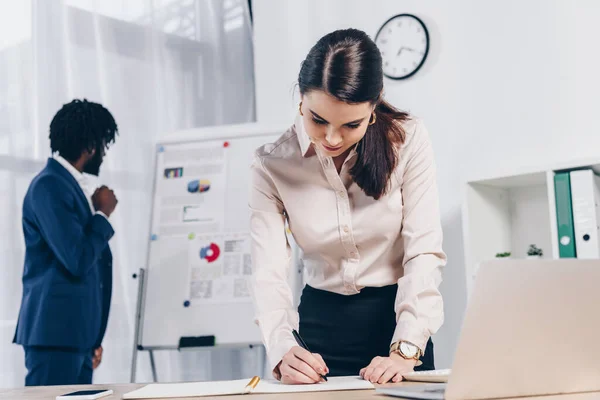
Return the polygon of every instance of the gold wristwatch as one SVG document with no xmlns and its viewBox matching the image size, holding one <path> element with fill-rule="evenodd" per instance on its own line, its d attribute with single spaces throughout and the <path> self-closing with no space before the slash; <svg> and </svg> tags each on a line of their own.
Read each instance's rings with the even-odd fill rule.
<svg viewBox="0 0 600 400">
<path fill-rule="evenodd" d="M 417 346 L 412 343 L 405 341 L 400 340 L 396 342 L 391 345 L 390 350 L 390 354 L 394 353 L 398 353 L 401 357 L 407 360 L 416 360 L 416 366 L 422 365 L 420 358 L 422 355 L 421 349 Z"/>
</svg>

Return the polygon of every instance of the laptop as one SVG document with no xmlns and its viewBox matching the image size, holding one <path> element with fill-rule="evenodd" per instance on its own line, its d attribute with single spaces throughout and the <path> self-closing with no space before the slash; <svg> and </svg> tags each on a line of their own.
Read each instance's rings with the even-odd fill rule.
<svg viewBox="0 0 600 400">
<path fill-rule="evenodd" d="M 600 260 L 561 259 L 557 260 L 498 260 L 482 263 L 465 316 L 452 368 L 446 384 L 415 384 L 397 387 L 377 388 L 378 393 L 413 399 L 460 400 L 490 399 L 600 391 Z"/>
</svg>

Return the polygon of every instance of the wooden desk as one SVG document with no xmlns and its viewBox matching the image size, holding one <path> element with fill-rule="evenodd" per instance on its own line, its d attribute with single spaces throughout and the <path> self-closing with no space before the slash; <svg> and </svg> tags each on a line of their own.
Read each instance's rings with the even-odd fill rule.
<svg viewBox="0 0 600 400">
<path fill-rule="evenodd" d="M 0 390 L 0 400 L 54 400 L 56 396 L 80 390 L 101 389 L 112 389 L 114 392 L 113 396 L 102 398 L 108 400 L 120 400 L 124 394 L 145 386 L 145 384 L 120 384 L 116 385 L 74 386 L 60 386 L 38 387 L 11 389 Z M 381 395 L 376 395 L 374 390 L 359 390 L 357 391 L 347 391 L 285 394 L 256 394 L 242 396 L 246 400 L 270 400 L 284 398 L 287 400 L 319 400 L 323 399 L 342 400 L 375 399 L 381 399 Z M 203 397 L 179 399 L 177 400 L 189 400 L 193 399 L 210 400 L 240 400 L 242 395 L 235 396 L 225 396 Z"/>
<path fill-rule="evenodd" d="M 144 386 L 144 384 L 121 384 L 119 385 L 75 386 L 38 387 L 28 388 L 8 389 L 0 390 L 0 399 L 5 400 L 54 400 L 56 396 L 79 390 L 100 389 L 108 388 L 114 391 L 113 395 L 103 399 L 112 400 L 120 400 L 124 394 Z M 355 391 L 321 392 L 313 393 L 275 394 L 261 394 L 247 395 L 243 397 L 246 400 L 272 400 L 282 398 L 286 400 L 343 400 L 376 399 L 380 400 L 387 399 L 395 399 L 392 397 L 386 397 L 378 394 L 373 390 L 359 390 Z M 539 397 L 531 398 L 533 400 L 600 400 L 600 392 L 581 394 Z M 239 400 L 243 396 L 240 395 L 236 396 L 200 397 L 194 399 L 203 400 Z M 411 383 L 402 383 L 396 385 L 410 385 Z M 189 400 L 193 398 L 187 398 L 179 400 Z M 524 400 L 528 398 L 522 398 L 518 400 Z"/>
</svg>

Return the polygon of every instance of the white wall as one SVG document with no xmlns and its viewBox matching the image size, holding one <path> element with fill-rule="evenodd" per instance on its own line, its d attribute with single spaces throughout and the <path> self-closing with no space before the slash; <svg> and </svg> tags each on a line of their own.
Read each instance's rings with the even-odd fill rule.
<svg viewBox="0 0 600 400">
<path fill-rule="evenodd" d="M 386 96 L 394 104 L 423 118 L 428 125 L 436 153 L 446 251 L 449 257 L 443 290 L 446 301 L 446 323 L 435 338 L 438 367 L 447 367 L 451 362 L 465 305 L 465 284 L 460 215 L 464 180 L 470 177 L 516 167 L 567 161 L 573 158 L 600 156 L 600 119 L 596 118 L 600 104 L 600 58 L 597 41 L 600 36 L 600 2 L 593 0 L 490 0 L 430 1 L 404 0 L 254 0 L 255 69 L 258 122 L 292 123 L 299 97 L 293 95 L 300 64 L 312 45 L 323 35 L 335 29 L 353 27 L 364 30 L 373 37 L 382 23 L 395 14 L 407 12 L 416 14 L 425 21 L 431 33 L 431 52 L 423 70 L 406 82 L 386 81 Z"/>
</svg>

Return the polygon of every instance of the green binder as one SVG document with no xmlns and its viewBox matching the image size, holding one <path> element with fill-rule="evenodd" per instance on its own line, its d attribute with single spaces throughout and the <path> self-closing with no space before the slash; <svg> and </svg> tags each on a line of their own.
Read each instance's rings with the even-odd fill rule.
<svg viewBox="0 0 600 400">
<path fill-rule="evenodd" d="M 555 174 L 554 180 L 555 188 L 556 209 L 558 236 L 559 254 L 560 258 L 576 258 L 576 249 L 574 231 L 574 226 L 569 172 L 561 172 Z"/>
</svg>

